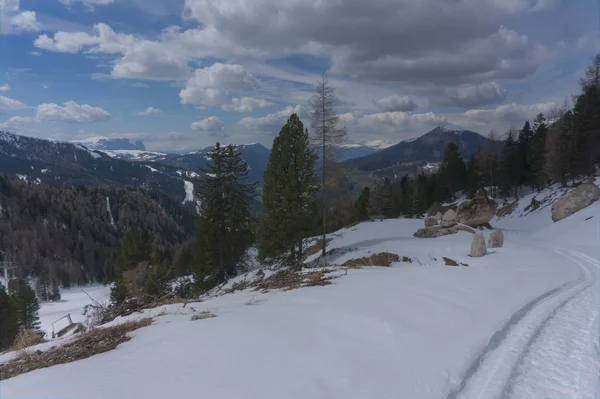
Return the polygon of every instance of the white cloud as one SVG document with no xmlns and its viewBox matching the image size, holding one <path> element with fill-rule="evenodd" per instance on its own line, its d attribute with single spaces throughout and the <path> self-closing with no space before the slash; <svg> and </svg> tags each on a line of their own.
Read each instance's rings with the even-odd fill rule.
<svg viewBox="0 0 600 399">
<path fill-rule="evenodd" d="M 30 55 L 38 57 L 43 56 L 43 54 L 42 53 L 37 51 L 34 51 L 29 53 Z"/>
<path fill-rule="evenodd" d="M 103 6 L 107 5 L 112 4 L 116 1 L 114 0 L 59 0 L 62 4 L 70 8 L 73 4 L 78 3 L 80 3 L 85 6 L 88 11 L 93 11 L 95 8 L 95 6 Z"/>
<path fill-rule="evenodd" d="M 28 106 L 21 102 L 4 96 L 0 96 L 0 115 L 2 115 L 14 110 L 24 109 L 29 108 Z"/>
<path fill-rule="evenodd" d="M 147 109 L 136 113 L 136 115 L 144 115 L 142 116 L 156 114 L 162 113 L 162 110 L 159 108 L 155 108 L 151 106 L 150 105 Z"/>
<path fill-rule="evenodd" d="M 6 91 L 10 90 L 11 86 L 9 84 L 5 84 L 0 86 L 0 92 L 6 92 Z"/>
<path fill-rule="evenodd" d="M 252 91 L 259 86 L 258 80 L 249 72 L 240 65 L 236 64 L 229 64 L 215 63 L 212 66 L 196 70 L 186 83 L 186 87 L 180 91 L 181 104 L 191 104 L 208 107 L 219 105 L 225 102 L 228 92 Z"/>
<path fill-rule="evenodd" d="M 73 101 L 64 102 L 64 107 L 54 103 L 41 104 L 37 107 L 36 118 L 41 121 L 55 122 L 78 123 L 100 122 L 110 119 L 110 113 L 99 107 L 94 107 L 86 104 L 81 105 Z"/>
<path fill-rule="evenodd" d="M 199 121 L 196 121 L 191 124 L 191 129 L 195 131 L 207 132 L 209 135 L 216 136 L 225 136 L 225 126 L 223 122 L 219 118 L 215 116 L 211 116 L 206 118 Z"/>
<path fill-rule="evenodd" d="M 256 133 L 265 134 L 275 134 L 279 132 L 291 114 L 295 113 L 302 117 L 306 111 L 304 107 L 300 105 L 296 105 L 295 107 L 289 106 L 278 112 L 267 115 L 263 117 L 246 117 L 241 119 L 237 124 L 248 130 Z"/>
<path fill-rule="evenodd" d="M 412 111 L 416 109 L 417 107 L 416 103 L 409 97 L 405 96 L 392 95 L 392 96 L 385 97 L 378 100 L 373 101 L 376 106 L 380 109 L 385 112 L 402 111 L 400 112 Z"/>
<path fill-rule="evenodd" d="M 522 124 L 527 120 L 533 120 L 537 114 L 542 113 L 547 114 L 558 106 L 558 103 L 551 102 L 547 103 L 533 104 L 526 105 L 514 103 L 500 105 L 492 109 L 486 109 L 468 110 L 463 115 L 469 120 L 481 124 L 496 124 L 501 123 L 509 127 L 516 124 L 517 126 Z"/>
<path fill-rule="evenodd" d="M 24 11 L 15 13 L 11 12 L 2 12 L 0 9 L 0 34 L 17 34 L 27 32 L 36 32 L 40 30 L 40 26 L 37 20 L 36 12 L 32 11 Z"/>
<path fill-rule="evenodd" d="M 274 103 L 269 102 L 263 99 L 259 99 L 248 97 L 243 97 L 241 98 L 234 98 L 231 100 L 231 104 L 223 104 L 221 107 L 223 110 L 243 113 L 248 112 L 252 112 L 256 109 L 261 108 L 266 108 L 274 105 Z"/>
<path fill-rule="evenodd" d="M 36 123 L 37 121 L 35 118 L 31 117 L 13 116 L 15 117 L 12 117 L 8 120 L 6 122 L 0 123 L 0 129 L 15 129 L 15 130 L 23 126 L 24 125 L 28 125 Z"/>
<path fill-rule="evenodd" d="M 507 90 L 503 88 L 498 84 L 494 82 L 490 82 L 475 86 L 471 85 L 454 88 L 447 88 L 430 96 L 430 104 L 437 106 L 462 107 L 466 108 L 483 106 L 497 104 L 504 101 L 507 95 Z"/>
</svg>

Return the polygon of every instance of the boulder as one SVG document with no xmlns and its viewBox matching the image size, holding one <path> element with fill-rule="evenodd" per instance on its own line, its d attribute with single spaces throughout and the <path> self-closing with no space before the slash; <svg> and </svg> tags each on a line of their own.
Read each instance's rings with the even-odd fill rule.
<svg viewBox="0 0 600 399">
<path fill-rule="evenodd" d="M 468 232 L 472 234 L 474 234 L 477 232 L 472 228 L 471 227 L 464 225 L 458 224 L 455 226 L 457 230 L 462 231 Z"/>
<path fill-rule="evenodd" d="M 456 218 L 456 214 L 453 209 L 449 209 L 442 217 L 441 224 L 441 226 L 446 228 L 451 227 L 457 224 Z"/>
<path fill-rule="evenodd" d="M 446 228 L 439 226 L 434 226 L 432 227 L 420 229 L 412 235 L 415 237 L 420 238 L 433 238 L 452 234 L 456 234 L 459 230 L 455 226 L 450 228 Z"/>
<path fill-rule="evenodd" d="M 502 231 L 498 229 L 494 229 L 490 234 L 488 241 L 488 248 L 499 248 L 503 247 L 504 240 L 504 236 Z"/>
<path fill-rule="evenodd" d="M 481 257 L 485 255 L 487 251 L 487 249 L 485 239 L 482 233 L 477 233 L 474 237 L 471 246 L 470 256 L 473 257 Z"/>
<path fill-rule="evenodd" d="M 476 197 L 460 204 L 457 209 L 456 219 L 460 223 L 473 227 L 477 227 L 481 225 L 488 224 L 495 215 L 498 207 L 496 202 L 487 196 L 476 196 Z"/>
<path fill-rule="evenodd" d="M 588 183 L 584 183 L 572 190 L 552 205 L 552 218 L 555 222 L 563 219 L 588 206 L 599 199 L 600 199 L 600 189 L 594 184 Z"/>
<path fill-rule="evenodd" d="M 439 225 L 438 224 L 438 220 L 434 217 L 426 217 L 424 220 L 425 229 L 426 228 Z"/>
<path fill-rule="evenodd" d="M 442 219 L 442 213 L 438 211 L 435 216 L 434 216 L 437 221 L 440 222 Z"/>
</svg>

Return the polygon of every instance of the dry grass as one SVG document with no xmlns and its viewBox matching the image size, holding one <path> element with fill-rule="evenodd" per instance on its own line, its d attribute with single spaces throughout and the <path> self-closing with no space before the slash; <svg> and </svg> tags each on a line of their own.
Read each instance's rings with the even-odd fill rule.
<svg viewBox="0 0 600 399">
<path fill-rule="evenodd" d="M 383 252 L 376 254 L 372 255 L 369 257 L 365 257 L 356 259 L 352 259 L 345 262 L 342 266 L 350 268 L 357 268 L 369 266 L 381 266 L 390 267 L 392 263 L 400 261 L 400 257 L 396 254 Z M 412 259 L 403 256 L 403 261 L 407 261 L 412 262 Z"/>
<path fill-rule="evenodd" d="M 287 270 L 282 270 L 258 282 L 256 286 L 256 290 L 260 290 L 267 291 L 279 289 L 286 291 L 305 287 L 329 285 L 331 280 L 336 277 L 326 276 L 332 271 L 324 270 L 320 270 L 307 273 L 298 272 L 292 269 L 285 269 Z"/>
<path fill-rule="evenodd" d="M 43 337 L 43 333 L 38 333 L 28 330 L 23 329 L 17 335 L 13 344 L 11 348 L 12 351 L 21 351 L 27 348 L 46 342 Z"/>
<path fill-rule="evenodd" d="M 205 311 L 191 317 L 192 322 L 193 321 L 212 318 L 218 317 L 216 315 L 210 312 Z"/>
<path fill-rule="evenodd" d="M 509 215 L 515 210 L 518 204 L 518 201 L 514 201 L 513 203 L 506 204 L 497 210 L 496 215 L 499 217 L 501 217 Z"/>
<path fill-rule="evenodd" d="M 455 261 L 449 258 L 445 257 L 443 257 L 443 259 L 445 263 L 445 265 L 450 266 L 458 266 L 458 263 Z"/>
<path fill-rule="evenodd" d="M 68 363 L 112 350 L 122 343 L 131 339 L 127 333 L 149 325 L 153 322 L 151 318 L 145 318 L 140 320 L 127 322 L 122 324 L 110 327 L 94 329 L 83 335 L 77 339 L 62 346 L 52 348 L 44 352 L 39 351 L 29 352 L 25 352 L 16 358 L 0 366 L 0 380 L 7 379 L 38 369 L 50 367 L 55 365 Z"/>
</svg>

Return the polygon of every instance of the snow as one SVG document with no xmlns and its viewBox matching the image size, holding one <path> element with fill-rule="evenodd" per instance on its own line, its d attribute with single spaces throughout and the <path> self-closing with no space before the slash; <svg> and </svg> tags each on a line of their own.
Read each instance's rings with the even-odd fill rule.
<svg viewBox="0 0 600 399">
<path fill-rule="evenodd" d="M 44 174 L 48 172 L 48 169 L 41 169 L 41 173 L 45 173 Z"/>
<path fill-rule="evenodd" d="M 185 193 L 185 200 L 184 198 L 183 203 L 188 202 L 192 202 L 194 199 L 193 191 L 194 193 L 194 187 L 193 183 L 183 180 Z"/>
<path fill-rule="evenodd" d="M 156 316 L 152 325 L 131 333 L 133 339 L 108 352 L 77 362 L 38 370 L 2 382 L 3 396 L 20 398 L 71 397 L 86 399 L 141 397 L 147 399 L 205 396 L 212 398 L 412 398 L 527 398 L 560 397 L 597 398 L 600 391 L 597 377 L 599 373 L 598 334 L 600 204 L 593 205 L 560 222 L 552 223 L 547 206 L 532 212 L 525 211 L 527 196 L 512 216 L 494 220 L 492 224 L 505 229 L 505 247 L 490 250 L 485 258 L 468 257 L 472 235 L 465 232 L 433 239 L 416 239 L 411 234 L 423 225 L 423 220 L 397 219 L 363 223 L 331 234 L 329 262 L 335 264 L 385 251 L 412 258 L 412 262 L 397 262 L 388 268 L 378 267 L 341 271 L 331 285 L 287 291 L 258 292 L 249 290 L 207 298 L 187 306 L 169 305 L 115 320 L 112 324 L 146 316 Z M 191 315 L 208 310 L 218 317 L 191 322 Z M 68 300 L 66 308 L 80 309 L 86 298 Z M 469 266 L 444 266 L 443 256 Z M 69 312 L 63 309 L 54 313 L 54 320 Z"/>
<path fill-rule="evenodd" d="M 17 174 L 16 176 L 20 179 L 24 181 L 27 181 L 28 180 L 28 176 L 21 174 Z"/>
<path fill-rule="evenodd" d="M 157 172 L 160 173 L 160 171 L 148 165 L 144 165 L 153 172 Z"/>
<path fill-rule="evenodd" d="M 110 204 L 110 200 L 108 196 L 106 198 L 106 204 L 107 212 L 109 216 L 112 228 L 116 226 L 115 223 L 111 209 Z"/>
<path fill-rule="evenodd" d="M 147 161 L 156 159 L 160 157 L 167 155 L 166 153 L 140 150 L 100 150 L 104 153 L 113 158 L 117 158 L 129 160 L 142 161 Z"/>
</svg>

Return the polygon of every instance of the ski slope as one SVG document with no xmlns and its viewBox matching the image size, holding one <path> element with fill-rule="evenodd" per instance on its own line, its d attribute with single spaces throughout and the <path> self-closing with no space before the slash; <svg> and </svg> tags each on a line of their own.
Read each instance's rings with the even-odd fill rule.
<svg viewBox="0 0 600 399">
<path fill-rule="evenodd" d="M 484 258 L 468 257 L 472 235 L 464 232 L 434 239 L 415 239 L 411 234 L 424 223 L 420 220 L 399 219 L 365 223 L 333 233 L 328 248 L 337 249 L 329 260 L 334 263 L 386 251 L 409 257 L 413 262 L 397 262 L 391 268 L 373 267 L 349 271 L 328 286 L 269 293 L 246 291 L 210 298 L 185 308 L 174 304 L 128 317 L 156 316 L 153 325 L 133 332 L 133 340 L 122 344 L 115 350 L 76 362 L 36 371 L 0 382 L 3 396 L 18 398 L 134 398 L 157 399 L 167 397 L 250 398 L 412 398 L 597 398 L 599 394 L 598 306 L 599 302 L 600 204 L 595 204 L 558 223 L 551 222 L 549 206 L 519 217 L 494 219 L 493 224 L 506 230 L 505 247 L 494 249 Z M 208 310 L 218 317 L 191 322 L 191 315 Z M 456 267 L 444 266 L 443 256 L 469 265 Z"/>
</svg>

